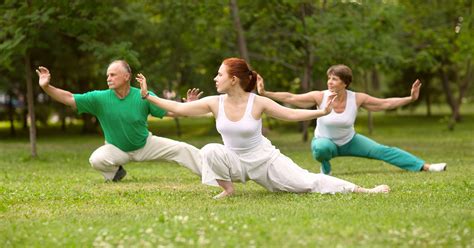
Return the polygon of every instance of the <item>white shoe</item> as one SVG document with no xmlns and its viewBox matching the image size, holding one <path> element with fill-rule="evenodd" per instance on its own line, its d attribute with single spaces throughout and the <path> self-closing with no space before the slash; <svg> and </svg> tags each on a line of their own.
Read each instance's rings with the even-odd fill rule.
<svg viewBox="0 0 474 248">
<path fill-rule="evenodd" d="M 438 172 L 445 171 L 447 167 L 447 164 L 445 163 L 438 163 L 434 164 L 431 164 L 429 168 L 429 171 L 432 172 Z"/>
</svg>

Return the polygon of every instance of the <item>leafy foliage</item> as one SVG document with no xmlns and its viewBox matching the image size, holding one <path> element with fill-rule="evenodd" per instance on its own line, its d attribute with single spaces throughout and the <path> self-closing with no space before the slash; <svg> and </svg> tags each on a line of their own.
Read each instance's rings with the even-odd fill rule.
<svg viewBox="0 0 474 248">
<path fill-rule="evenodd" d="M 354 90 L 367 90 L 368 74 L 380 74 L 378 85 L 374 85 L 374 93 L 380 94 L 378 87 L 388 96 L 398 96 L 405 95 L 414 79 L 421 76 L 432 102 L 445 102 L 439 71 L 442 67 L 449 74 L 452 84 L 462 81 L 468 74 L 467 62 L 471 60 L 474 53 L 472 2 L 467 0 L 415 2 L 411 1 L 313 1 L 239 0 L 238 5 L 253 68 L 263 75 L 270 89 L 297 92 L 305 90 L 325 88 L 325 72 L 329 65 L 343 63 L 349 65 L 354 71 Z M 182 96 L 188 88 L 195 87 L 203 89 L 207 94 L 215 94 L 213 78 L 219 64 L 225 57 L 238 56 L 237 38 L 233 25 L 228 2 L 211 0 L 197 1 L 138 1 L 113 0 L 109 1 L 5 1 L 0 7 L 0 52 L 0 89 L 6 90 L 14 87 L 24 74 L 22 53 L 30 52 L 33 66 L 44 65 L 51 69 L 54 85 L 75 92 L 82 92 L 105 88 L 105 70 L 108 63 L 116 59 L 127 59 L 135 72 L 142 72 L 149 78 L 152 89 L 159 93 L 165 89 L 175 90 Z M 309 86 L 305 88 L 304 74 L 309 67 L 310 73 Z M 460 94 L 458 88 L 453 88 L 454 94 Z M 466 100 L 472 99 L 472 94 L 466 94 Z"/>
</svg>

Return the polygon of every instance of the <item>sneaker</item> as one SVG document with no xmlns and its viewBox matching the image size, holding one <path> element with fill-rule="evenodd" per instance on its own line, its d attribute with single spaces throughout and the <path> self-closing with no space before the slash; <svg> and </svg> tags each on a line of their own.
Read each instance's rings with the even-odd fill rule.
<svg viewBox="0 0 474 248">
<path fill-rule="evenodd" d="M 447 167 L 447 164 L 445 163 L 438 163 L 434 164 L 431 164 L 429 168 L 429 171 L 432 172 L 438 172 L 445 171 Z"/>
<path fill-rule="evenodd" d="M 125 169 L 121 166 L 120 165 L 113 179 L 112 180 L 113 182 L 117 182 L 122 180 L 126 175 L 127 173 Z"/>
</svg>

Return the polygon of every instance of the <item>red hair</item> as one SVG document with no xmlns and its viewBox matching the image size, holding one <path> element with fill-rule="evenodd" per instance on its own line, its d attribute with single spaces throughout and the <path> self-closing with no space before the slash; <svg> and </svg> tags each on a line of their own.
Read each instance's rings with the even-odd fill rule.
<svg viewBox="0 0 474 248">
<path fill-rule="evenodd" d="M 230 77 L 234 76 L 240 79 L 240 85 L 244 91 L 249 92 L 255 90 L 256 86 L 257 74 L 255 71 L 251 70 L 249 65 L 247 64 L 245 60 L 238 58 L 228 58 L 223 61 L 223 63 L 227 68 L 227 72 Z"/>
</svg>

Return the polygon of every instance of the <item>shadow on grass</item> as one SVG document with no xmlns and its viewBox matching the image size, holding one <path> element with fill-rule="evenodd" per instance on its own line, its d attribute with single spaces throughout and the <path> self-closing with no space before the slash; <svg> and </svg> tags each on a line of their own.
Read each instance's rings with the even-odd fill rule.
<svg viewBox="0 0 474 248">
<path fill-rule="evenodd" d="M 200 179 L 198 177 L 194 178 L 183 178 L 177 181 L 169 178 L 163 177 L 145 177 L 147 178 L 141 177 L 139 178 L 131 176 L 129 178 L 128 174 L 127 177 L 122 180 L 123 181 L 115 182 L 108 181 L 105 183 L 116 184 L 132 185 L 149 184 L 163 184 L 168 185 L 192 183 L 191 184 L 201 185 Z M 197 181 L 193 182 L 193 180 L 194 179 Z"/>
</svg>

